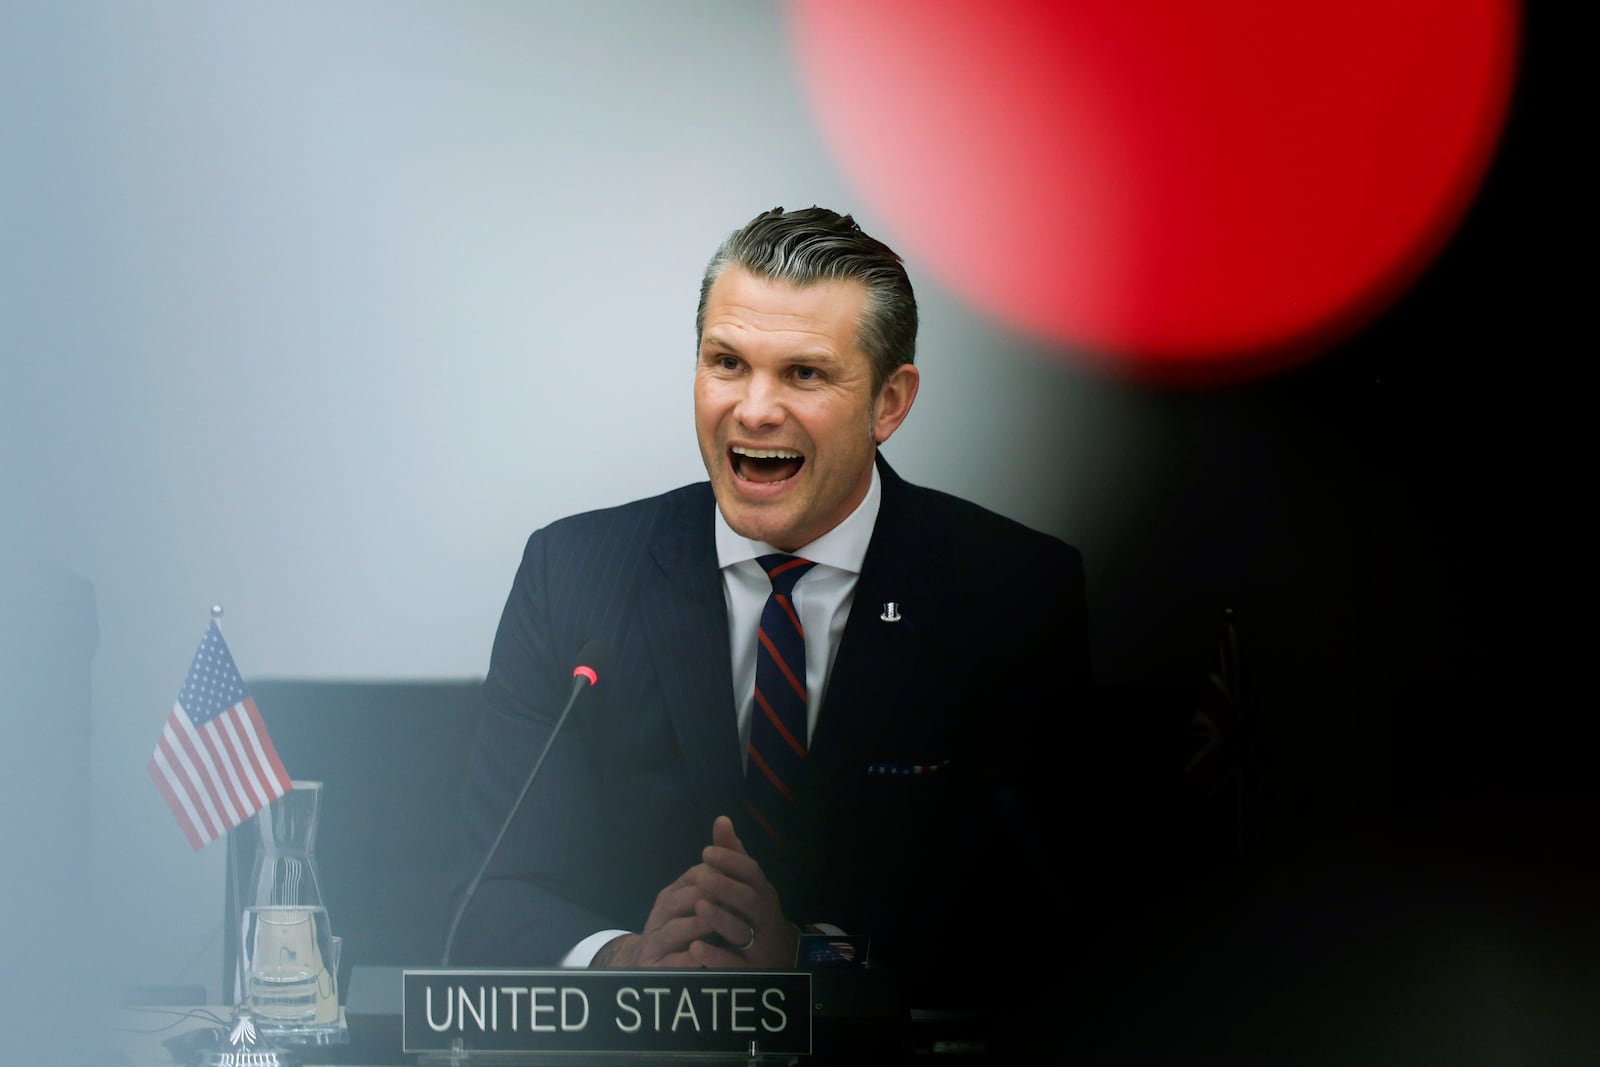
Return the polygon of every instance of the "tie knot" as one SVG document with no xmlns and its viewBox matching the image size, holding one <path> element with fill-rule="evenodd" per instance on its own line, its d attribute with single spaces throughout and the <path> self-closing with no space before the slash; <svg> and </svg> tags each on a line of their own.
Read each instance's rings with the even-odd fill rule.
<svg viewBox="0 0 1600 1067">
<path fill-rule="evenodd" d="M 814 566 L 814 562 L 792 555 L 779 553 L 759 557 L 757 561 L 766 573 L 775 593 L 789 596 L 798 580 Z"/>
</svg>

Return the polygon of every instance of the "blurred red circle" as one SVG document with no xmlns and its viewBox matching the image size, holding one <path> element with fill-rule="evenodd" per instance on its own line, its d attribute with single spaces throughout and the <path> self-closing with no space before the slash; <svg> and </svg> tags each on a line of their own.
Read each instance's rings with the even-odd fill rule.
<svg viewBox="0 0 1600 1067">
<path fill-rule="evenodd" d="M 1066 351 L 1136 377 L 1214 381 L 1253 377 L 1311 357 L 1386 306 L 1436 254 L 1476 193 L 1501 131 L 1513 84 L 1521 24 L 1515 0 L 1211 0 L 988 0 L 791 0 L 788 19 L 807 93 L 832 151 L 893 245 L 988 315 L 1064 344 Z"/>
</svg>

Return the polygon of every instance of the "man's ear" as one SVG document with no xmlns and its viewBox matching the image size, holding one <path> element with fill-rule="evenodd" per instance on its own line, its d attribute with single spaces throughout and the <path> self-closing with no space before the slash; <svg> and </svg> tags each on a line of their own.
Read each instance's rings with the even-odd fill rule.
<svg viewBox="0 0 1600 1067">
<path fill-rule="evenodd" d="M 920 372 L 913 364 L 901 364 L 894 369 L 879 391 L 875 404 L 872 427 L 875 442 L 880 445 L 886 442 L 899 427 L 911 410 L 920 384 Z"/>
</svg>

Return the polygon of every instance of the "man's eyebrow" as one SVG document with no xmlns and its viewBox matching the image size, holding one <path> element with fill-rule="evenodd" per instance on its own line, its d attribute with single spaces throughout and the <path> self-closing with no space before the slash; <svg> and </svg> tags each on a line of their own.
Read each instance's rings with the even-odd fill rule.
<svg viewBox="0 0 1600 1067">
<path fill-rule="evenodd" d="M 784 360 L 791 364 L 826 365 L 838 365 L 841 361 L 839 354 L 828 349 L 814 349 L 789 354 Z M 732 354 L 739 354 L 741 350 L 738 345 L 713 334 L 707 333 L 702 335 L 701 344 L 702 348 L 712 348 Z"/>
<path fill-rule="evenodd" d="M 797 364 L 824 367 L 833 367 L 842 364 L 842 360 L 839 354 L 830 350 L 819 349 L 794 353 L 787 358 L 787 362 L 792 365 Z"/>
</svg>

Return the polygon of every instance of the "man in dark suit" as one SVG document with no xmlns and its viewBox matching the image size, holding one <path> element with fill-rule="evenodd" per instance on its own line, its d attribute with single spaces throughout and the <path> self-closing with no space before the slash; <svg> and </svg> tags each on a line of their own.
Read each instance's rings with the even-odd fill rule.
<svg viewBox="0 0 1600 1067">
<path fill-rule="evenodd" d="M 993 984 L 996 966 L 1018 962 L 1071 903 L 1058 851 L 1073 829 L 1071 717 L 1081 713 L 1088 665 L 1083 569 L 1076 549 L 968 502 L 904 482 L 877 453 L 909 414 L 918 389 L 915 295 L 898 256 L 845 216 L 818 208 L 764 213 L 730 236 L 711 261 L 701 287 L 694 411 L 708 482 L 554 523 L 531 536 L 503 613 L 485 685 L 485 711 L 464 797 L 463 886 L 488 853 L 571 691 L 575 656 L 593 638 L 611 646 L 611 664 L 562 728 L 460 920 L 452 963 L 789 969 L 806 930 L 869 937 L 871 962 L 909 976 L 913 1000 L 958 999 L 959 976 Z M 785 657 L 799 724 L 769 732 L 782 716 L 763 672 Z M 784 643 L 763 613 L 784 569 L 805 572 L 779 604 L 802 645 Z"/>
</svg>

